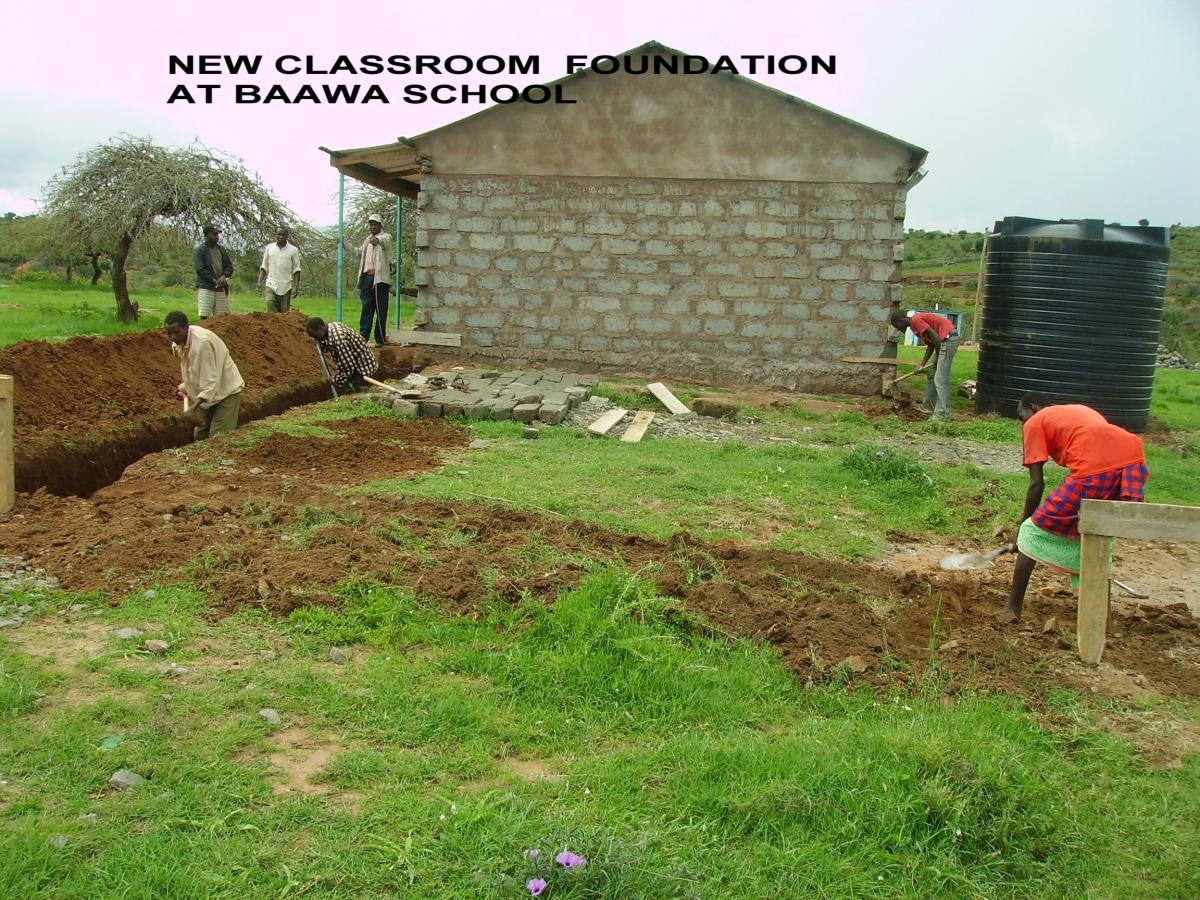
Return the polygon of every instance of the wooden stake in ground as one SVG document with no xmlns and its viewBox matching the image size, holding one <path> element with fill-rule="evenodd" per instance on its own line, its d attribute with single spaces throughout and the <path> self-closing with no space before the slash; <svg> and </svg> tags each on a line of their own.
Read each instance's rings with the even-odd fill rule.
<svg viewBox="0 0 1200 900">
<path fill-rule="evenodd" d="M 1094 665 L 1099 662 L 1105 646 L 1110 600 L 1110 590 L 1108 578 L 1109 557 L 1113 539 L 1101 535 L 1082 533 L 1081 538 L 1080 575 L 1080 589 L 1077 614 L 1077 634 L 1079 655 L 1084 662 Z"/>
<path fill-rule="evenodd" d="M 654 383 L 647 385 L 648 390 L 674 415 L 681 415 L 688 414 L 690 411 L 687 406 L 677 399 L 669 389 L 662 383 Z"/>
<path fill-rule="evenodd" d="M 655 417 L 655 412 L 642 410 L 636 413 L 633 420 L 621 437 L 621 442 L 639 443 Z"/>
<path fill-rule="evenodd" d="M 1200 543 L 1200 507 L 1086 499 L 1081 502 L 1079 526 L 1081 536 L 1080 583 L 1077 617 L 1077 634 L 1079 654 L 1084 662 L 1094 665 L 1099 662 L 1106 642 L 1110 595 L 1109 575 L 1110 551 L 1114 538 Z"/>
<path fill-rule="evenodd" d="M 627 410 L 619 408 L 608 410 L 592 423 L 588 428 L 589 433 L 599 436 L 603 436 L 609 432 L 626 414 Z"/>
<path fill-rule="evenodd" d="M 5 514 L 11 511 L 14 505 L 15 491 L 15 479 L 13 429 L 14 377 L 0 374 L 0 514 Z"/>
</svg>

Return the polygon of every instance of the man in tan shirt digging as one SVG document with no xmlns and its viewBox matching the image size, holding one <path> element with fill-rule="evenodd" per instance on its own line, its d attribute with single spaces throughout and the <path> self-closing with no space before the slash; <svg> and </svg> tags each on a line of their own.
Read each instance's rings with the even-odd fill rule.
<svg viewBox="0 0 1200 900">
<path fill-rule="evenodd" d="M 194 430 L 194 438 L 198 441 L 228 432 L 237 427 L 244 381 L 221 338 L 209 330 L 189 323 L 187 316 L 178 310 L 167 314 L 164 327 L 172 343 L 172 352 L 180 359 L 182 380 L 177 391 L 185 402 L 185 413 L 195 413 L 201 422 Z"/>
</svg>

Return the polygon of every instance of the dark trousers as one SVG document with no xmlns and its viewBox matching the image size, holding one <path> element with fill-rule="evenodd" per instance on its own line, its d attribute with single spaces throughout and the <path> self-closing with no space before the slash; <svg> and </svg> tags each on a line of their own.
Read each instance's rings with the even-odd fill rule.
<svg viewBox="0 0 1200 900">
<path fill-rule="evenodd" d="M 376 284 L 374 276 L 363 274 L 360 278 L 359 285 L 361 308 L 359 331 L 364 340 L 370 340 L 373 317 L 375 320 L 375 341 L 377 345 L 385 343 L 386 338 L 387 318 L 390 284 Z"/>
</svg>

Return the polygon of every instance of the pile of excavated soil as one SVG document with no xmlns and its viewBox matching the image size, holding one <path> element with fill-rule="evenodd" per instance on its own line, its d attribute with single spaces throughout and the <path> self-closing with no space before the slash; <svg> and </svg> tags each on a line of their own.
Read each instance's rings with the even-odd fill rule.
<svg viewBox="0 0 1200 900">
<path fill-rule="evenodd" d="M 127 465 L 147 453 L 189 442 L 193 424 L 183 418 L 175 391 L 180 379 L 179 365 L 162 330 L 95 338 L 77 337 L 60 344 L 31 340 L 0 349 L 0 373 L 15 376 L 14 412 L 16 489 L 27 493 L 43 486 L 58 494 L 85 494 L 116 479 Z M 305 315 L 293 312 L 214 317 L 203 324 L 223 338 L 246 383 L 241 406 L 242 423 L 280 412 L 291 406 L 324 399 L 330 395 L 312 342 L 304 332 Z M 381 355 L 381 377 L 400 375 L 424 366 L 430 357 L 421 351 L 386 348 Z"/>
<path fill-rule="evenodd" d="M 1200 626 L 1181 606 L 1114 608 L 1105 665 L 1125 680 L 1100 681 L 1079 663 L 1069 639 L 1075 604 L 1068 596 L 1031 590 L 1025 627 L 1000 626 L 990 614 L 1004 602 L 1006 586 L 998 575 L 921 571 L 905 573 L 726 542 L 712 544 L 681 533 L 666 541 L 616 532 L 586 523 L 503 506 L 346 494 L 338 487 L 384 475 L 420 471 L 438 465 L 437 450 L 451 452 L 465 442 L 465 433 L 442 422 L 361 418 L 326 425 L 344 436 L 242 446 L 235 436 L 149 456 L 87 500 L 39 493 L 21 501 L 14 516 L 0 524 L 0 545 L 56 578 L 70 591 L 105 591 L 115 604 L 126 591 L 164 581 L 189 579 L 208 592 L 218 614 L 254 605 L 282 614 L 304 605 L 337 603 L 331 589 L 346 578 L 359 577 L 397 585 L 453 614 L 475 614 L 495 600 L 518 602 L 525 592 L 547 603 L 578 582 L 589 563 L 613 561 L 655 580 L 659 589 L 724 632 L 771 644 L 800 678 L 818 681 L 841 676 L 876 687 L 911 686 L 933 674 L 948 691 L 978 687 L 1036 699 L 1063 682 L 1124 696 L 1126 687 L 1166 696 L 1200 696 Z M 367 459 L 386 460 L 387 472 L 364 468 Z M 1064 626 L 1043 631 L 1042 623 L 1053 616 Z"/>
<path fill-rule="evenodd" d="M 281 475 L 293 475 L 316 478 L 323 484 L 353 484 L 438 467 L 441 463 L 441 450 L 465 446 L 472 438 L 465 429 L 451 425 L 441 426 L 430 420 L 409 420 L 369 417 L 328 423 L 321 427 L 338 433 L 338 439 L 293 435 L 277 431 L 237 455 L 243 465 Z"/>
</svg>

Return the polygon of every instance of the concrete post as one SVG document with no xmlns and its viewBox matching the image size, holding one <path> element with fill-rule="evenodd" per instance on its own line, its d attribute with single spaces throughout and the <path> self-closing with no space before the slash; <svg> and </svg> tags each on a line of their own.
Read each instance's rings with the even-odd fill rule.
<svg viewBox="0 0 1200 900">
<path fill-rule="evenodd" d="M 15 476 L 13 427 L 14 377 L 0 374 L 0 514 L 6 514 L 13 509 L 15 495 Z"/>
</svg>

